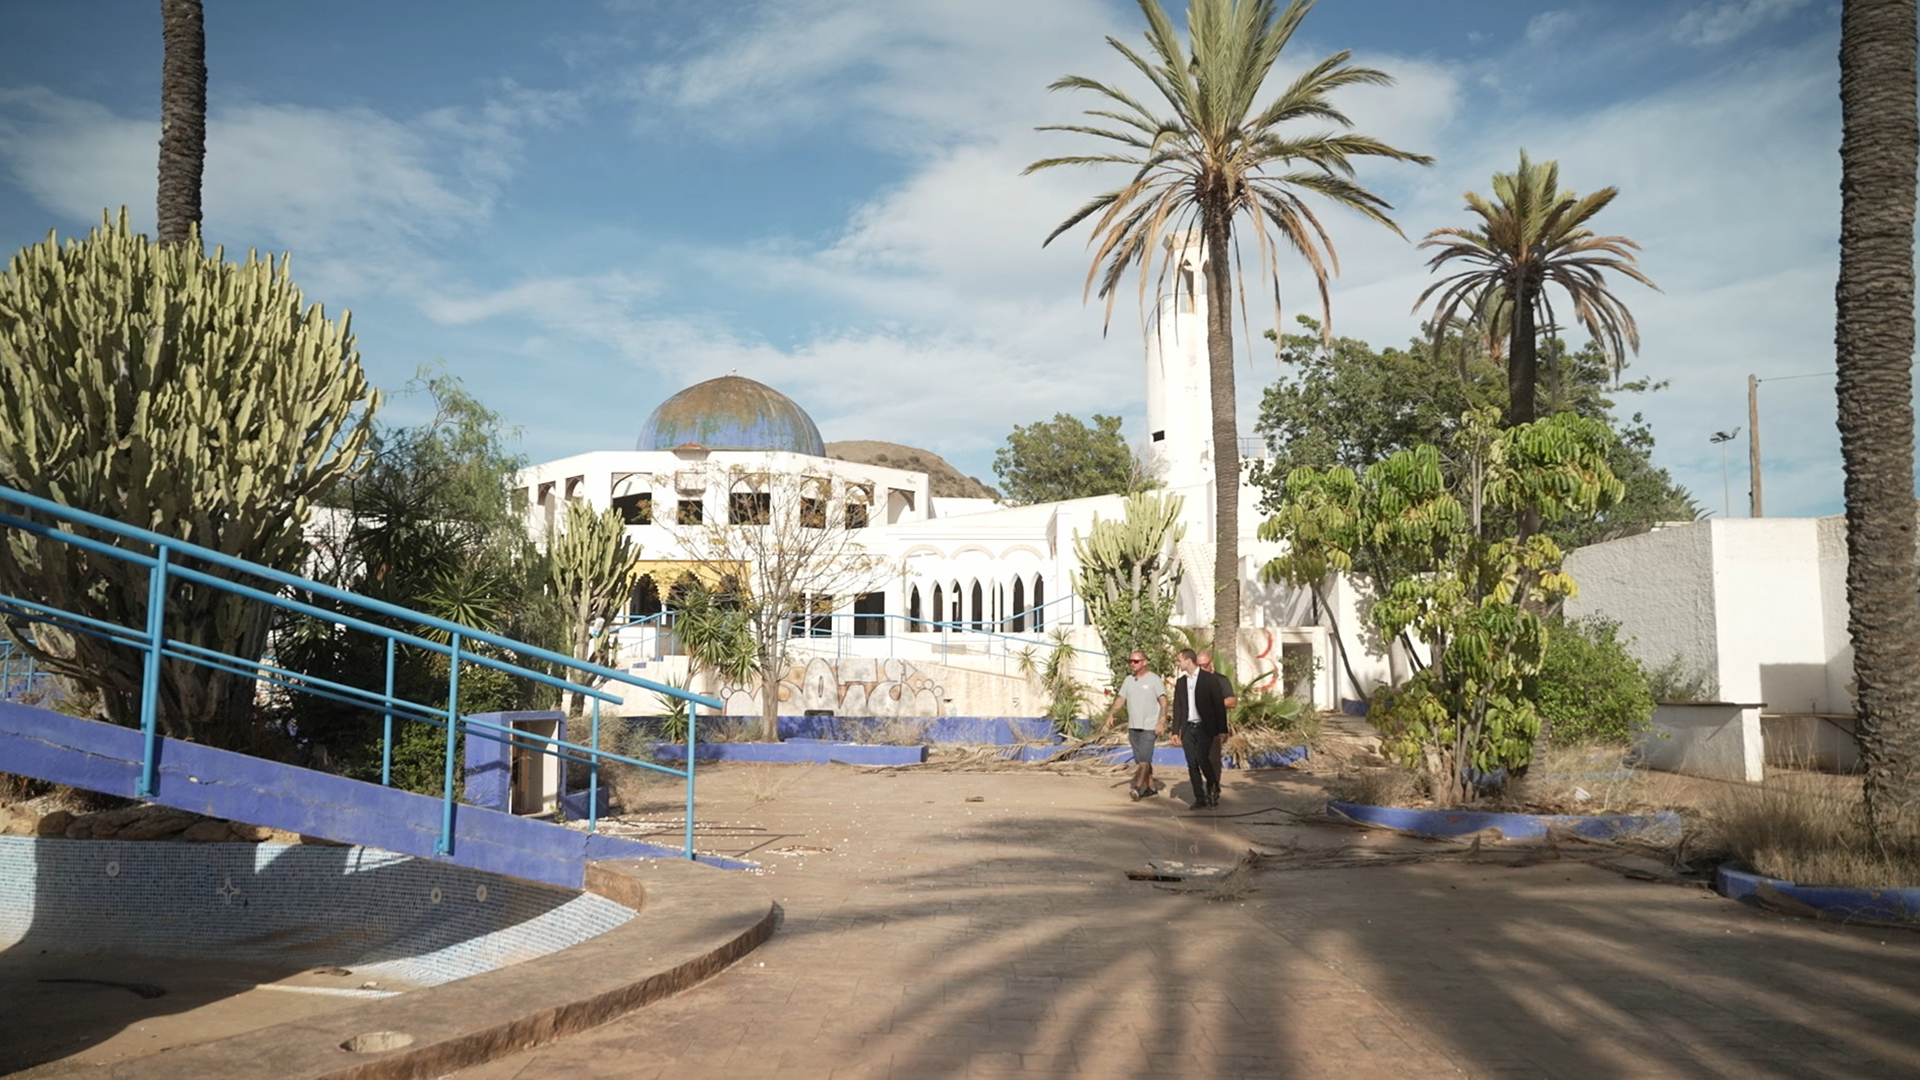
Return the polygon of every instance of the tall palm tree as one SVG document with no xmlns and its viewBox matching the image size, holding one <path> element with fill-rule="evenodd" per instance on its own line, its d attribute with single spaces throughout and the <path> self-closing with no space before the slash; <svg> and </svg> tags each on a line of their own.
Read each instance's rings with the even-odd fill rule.
<svg viewBox="0 0 1920 1080">
<path fill-rule="evenodd" d="M 1611 270 L 1658 290 L 1637 267 L 1638 244 L 1622 236 L 1596 236 L 1586 225 L 1618 195 L 1610 186 L 1584 198 L 1558 188 L 1558 164 L 1551 161 L 1533 163 L 1522 149 L 1517 172 L 1492 177 L 1493 201 L 1467 192 L 1467 208 L 1482 219 L 1474 228 L 1442 228 L 1429 233 L 1419 246 L 1440 248 L 1428 265 L 1436 271 L 1456 258 L 1472 265 L 1426 288 L 1414 305 L 1416 310 L 1439 293 L 1432 325 L 1437 336 L 1462 309 L 1477 325 L 1506 329 L 1510 426 L 1536 419 L 1537 333 L 1555 322 L 1548 285 L 1559 285 L 1572 301 L 1574 315 L 1618 367 L 1626 349 L 1639 350 L 1637 327 L 1631 313 L 1606 287 L 1605 272 Z"/>
<path fill-rule="evenodd" d="M 164 48 L 161 90 L 161 126 L 157 204 L 157 236 L 161 243 L 186 242 L 202 220 L 201 191 L 205 152 L 206 86 L 205 41 L 201 0 L 160 0 Z"/>
<path fill-rule="evenodd" d="M 1085 113 L 1105 124 L 1040 127 L 1117 142 L 1103 153 L 1042 159 L 1024 172 L 1066 165 L 1122 165 L 1134 170 L 1130 182 L 1083 205 L 1047 236 L 1042 246 L 1095 214 L 1086 289 L 1104 298 L 1109 323 L 1117 287 L 1130 269 L 1137 270 L 1143 306 L 1150 263 L 1159 252 L 1161 276 L 1168 270 L 1167 238 L 1197 228 L 1203 243 L 1216 500 L 1214 641 L 1228 643 L 1239 625 L 1238 550 L 1239 463 L 1230 300 L 1236 276 L 1228 258 L 1239 226 L 1255 238 L 1261 270 L 1274 278 L 1274 299 L 1278 308 L 1277 260 L 1283 244 L 1303 256 L 1315 276 L 1322 303 L 1323 327 L 1330 326 L 1329 272 L 1338 273 L 1337 254 L 1306 196 L 1317 196 L 1401 232 L 1387 215 L 1390 205 L 1355 181 L 1351 159 L 1371 156 L 1430 165 L 1431 159 L 1349 131 L 1352 122 L 1328 100 L 1342 86 L 1391 84 L 1382 71 L 1349 65 L 1350 51 L 1336 53 L 1311 66 L 1262 107 L 1257 99 L 1284 47 L 1313 5 L 1313 0 L 1292 0 L 1282 12 L 1274 0 L 1189 0 L 1186 45 L 1156 0 L 1138 0 L 1148 23 L 1144 55 L 1109 36 L 1108 43 L 1150 82 L 1168 113 L 1163 116 L 1113 84 L 1069 74 L 1049 88 L 1091 91 L 1104 100 Z M 1333 129 L 1297 135 L 1289 130 L 1296 121 L 1317 121 Z"/>
<path fill-rule="evenodd" d="M 1916 605 L 1914 434 L 1911 377 L 1914 342 L 1914 222 L 1920 123 L 1916 116 L 1916 0 L 1845 0 L 1840 53 L 1842 114 L 1842 208 L 1837 308 L 1838 419 L 1844 464 L 1848 546 L 1847 590 L 1856 684 L 1857 731 L 1866 767 L 1864 797 L 1874 831 L 1882 840 L 1920 839 L 1920 605 Z"/>
</svg>

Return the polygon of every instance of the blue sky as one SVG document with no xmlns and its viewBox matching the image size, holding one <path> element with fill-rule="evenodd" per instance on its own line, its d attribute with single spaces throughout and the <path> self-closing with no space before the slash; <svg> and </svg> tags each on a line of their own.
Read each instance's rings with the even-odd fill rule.
<svg viewBox="0 0 1920 1080">
<path fill-rule="evenodd" d="M 1086 102 L 1044 90 L 1061 73 L 1125 80 L 1105 34 L 1137 43 L 1144 20 L 1119 0 L 826 0 L 530 3 L 495 0 L 266 4 L 208 0 L 210 116 L 205 198 L 208 238 L 233 250 L 288 251 L 308 298 L 352 311 L 364 362 L 377 386 L 398 391 L 420 364 L 438 360 L 523 432 L 519 448 L 534 460 L 631 445 L 649 410 L 680 387 L 735 370 L 786 391 L 812 413 L 827 439 L 880 438 L 926 446 L 991 483 L 991 456 L 1013 426 L 1063 413 L 1120 413 L 1138 442 L 1145 413 L 1138 319 L 1124 298 L 1103 338 L 1099 306 L 1081 304 L 1084 231 L 1039 247 L 1049 229 L 1114 176 L 1063 170 L 1021 178 L 1026 162 L 1086 145 L 1033 126 L 1073 119 Z M 1393 88 L 1358 88 L 1341 99 L 1361 131 L 1439 158 L 1433 169 L 1386 165 L 1362 172 L 1410 237 L 1465 222 L 1461 194 L 1514 165 L 1519 149 L 1560 161 L 1565 186 L 1622 189 L 1597 225 L 1637 240 L 1659 293 L 1621 282 L 1644 339 L 1631 373 L 1672 384 L 1628 405 L 1653 421 L 1660 461 L 1717 514 L 1722 504 L 1721 451 L 1707 436 L 1739 424 L 1732 502 L 1744 514 L 1745 380 L 1831 371 L 1838 212 L 1837 4 L 1829 0 L 1690 0 L 1553 4 L 1505 0 L 1322 0 L 1288 49 L 1283 75 L 1340 48 L 1398 77 Z M 8 248 L 80 232 L 122 203 L 152 227 L 160 24 L 153 0 L 0 0 L 0 239 Z M 1833 514 L 1842 504 L 1832 381 L 1826 376 L 1761 385 L 1769 514 Z M 1430 279 L 1415 244 L 1347 213 L 1325 214 L 1344 268 L 1333 295 L 1335 330 L 1385 346 L 1418 333 L 1411 304 Z M 1243 417 L 1279 372 L 1269 348 L 1240 342 Z M 1280 275 L 1288 314 L 1315 309 L 1309 280 L 1295 264 Z M 389 418 L 406 421 L 420 402 L 395 396 Z"/>
</svg>

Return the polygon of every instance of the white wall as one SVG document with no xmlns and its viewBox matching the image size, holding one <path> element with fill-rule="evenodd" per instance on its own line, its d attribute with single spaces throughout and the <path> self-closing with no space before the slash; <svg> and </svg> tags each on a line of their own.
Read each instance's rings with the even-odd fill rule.
<svg viewBox="0 0 1920 1080">
<path fill-rule="evenodd" d="M 1578 593 L 1567 601 L 1564 611 L 1571 617 L 1601 616 L 1620 622 L 1629 652 L 1644 664 L 1657 668 L 1678 653 L 1695 669 L 1719 676 L 1719 640 L 1716 628 L 1712 523 L 1705 522 L 1669 528 L 1577 549 L 1569 554 L 1563 567 L 1576 583 Z"/>
<path fill-rule="evenodd" d="M 1646 664 L 1658 666 L 1677 653 L 1714 677 L 1721 701 L 1764 704 L 1768 713 L 1851 713 L 1851 653 L 1846 630 L 1844 521 L 1838 518 L 1713 519 L 1575 550 L 1565 564 L 1581 591 L 1566 607 L 1568 615 L 1600 614 L 1618 621 L 1633 640 L 1628 649 Z"/>
<path fill-rule="evenodd" d="M 1832 712 L 1828 698 L 1828 659 L 1817 519 L 1723 519 L 1707 523 L 1713 537 L 1714 594 L 1717 607 L 1720 696 L 1726 701 L 1763 704 L 1770 713 Z"/>
</svg>

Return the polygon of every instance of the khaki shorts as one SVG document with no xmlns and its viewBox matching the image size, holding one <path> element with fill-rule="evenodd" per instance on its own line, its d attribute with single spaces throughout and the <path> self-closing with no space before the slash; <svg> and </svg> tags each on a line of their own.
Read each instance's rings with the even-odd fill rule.
<svg viewBox="0 0 1920 1080">
<path fill-rule="evenodd" d="M 1129 728 L 1129 738 L 1135 764 L 1151 764 L 1157 741 L 1156 732 L 1152 729 L 1139 729 Z"/>
</svg>

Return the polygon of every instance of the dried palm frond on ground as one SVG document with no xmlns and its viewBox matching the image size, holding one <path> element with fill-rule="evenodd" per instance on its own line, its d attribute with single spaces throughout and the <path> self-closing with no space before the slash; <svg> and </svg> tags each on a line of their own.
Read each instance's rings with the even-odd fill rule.
<svg viewBox="0 0 1920 1080">
<path fill-rule="evenodd" d="M 1254 891 L 1253 874 L 1268 860 L 1266 855 L 1249 848 L 1229 867 L 1222 870 L 1218 868 L 1188 868 L 1180 864 L 1152 864 L 1156 874 L 1154 888 L 1166 891 L 1199 895 L 1211 902 L 1238 901 Z M 1159 884 L 1164 878 L 1177 878 L 1176 884 Z M 1194 873 L 1195 869 L 1208 872 Z"/>
<path fill-rule="evenodd" d="M 926 763 L 895 766 L 873 766 L 878 769 L 903 769 L 942 772 L 1043 772 L 1099 775 L 1116 774 L 1131 768 L 1131 759 L 1093 755 L 1087 751 L 1122 750 L 1127 746 L 1116 735 L 1067 741 L 1055 747 L 1049 756 L 1039 761 L 1021 761 L 1018 757 L 1022 747 L 1047 744 L 943 744 L 932 747 Z"/>
</svg>

